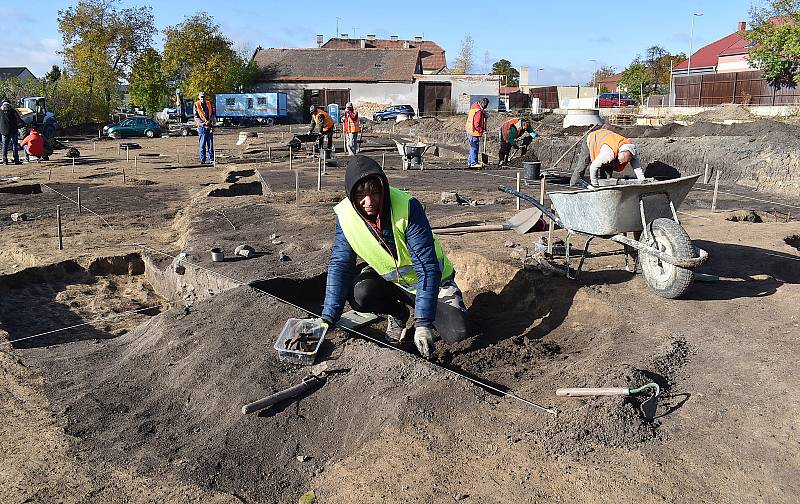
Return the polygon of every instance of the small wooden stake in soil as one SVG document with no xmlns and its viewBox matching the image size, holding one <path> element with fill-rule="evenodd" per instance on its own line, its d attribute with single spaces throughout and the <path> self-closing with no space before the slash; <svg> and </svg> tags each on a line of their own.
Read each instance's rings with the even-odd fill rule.
<svg viewBox="0 0 800 504">
<path fill-rule="evenodd" d="M 719 171 L 717 171 L 715 175 L 715 181 L 711 208 L 712 212 L 717 210 L 716 209 L 717 199 L 718 194 L 719 178 Z"/>
<path fill-rule="evenodd" d="M 122 169 L 123 183 L 124 184 L 126 184 L 126 174 L 124 166 Z"/>
<path fill-rule="evenodd" d="M 293 154 L 290 146 L 289 153 L 289 169 L 292 170 L 293 168 Z"/>
<path fill-rule="evenodd" d="M 129 155 L 129 147 L 126 146 L 126 162 L 128 163 L 130 162 Z"/>
<path fill-rule="evenodd" d="M 82 211 L 81 196 L 80 187 L 78 187 L 77 190 L 77 201 L 78 209 L 79 213 L 82 213 Z"/>
<path fill-rule="evenodd" d="M 546 180 L 544 176 L 545 175 L 540 175 L 540 203 L 544 204 L 545 196 Z"/>
<path fill-rule="evenodd" d="M 555 224 L 553 220 L 549 220 L 548 239 L 548 243 L 547 245 L 548 253 L 552 258 L 553 250 L 553 233 Z M 551 212 L 554 212 L 554 209 L 552 205 L 550 205 Z"/>
<path fill-rule="evenodd" d="M 60 205 L 57 205 L 56 208 L 57 228 L 58 250 L 63 250 L 62 227 L 61 214 L 60 209 Z"/>
<path fill-rule="evenodd" d="M 385 172 L 385 153 L 382 153 L 382 160 L 381 167 Z"/>
<path fill-rule="evenodd" d="M 299 205 L 300 192 L 299 171 L 300 170 L 295 170 L 296 188 L 296 204 Z"/>
<path fill-rule="evenodd" d="M 76 173 L 75 172 L 75 157 L 72 157 L 72 174 Z"/>
<path fill-rule="evenodd" d="M 321 192 L 322 169 L 322 167 L 323 163 L 322 158 L 318 159 L 318 171 L 317 190 Z"/>
<path fill-rule="evenodd" d="M 521 187 L 521 175 L 519 171 L 516 174 L 516 191 L 519 192 Z M 518 196 L 516 199 L 516 210 L 520 210 L 521 202 L 521 200 Z"/>
<path fill-rule="evenodd" d="M 267 148 L 268 152 L 268 161 L 270 162 L 272 161 L 271 156 L 271 146 Z"/>
</svg>

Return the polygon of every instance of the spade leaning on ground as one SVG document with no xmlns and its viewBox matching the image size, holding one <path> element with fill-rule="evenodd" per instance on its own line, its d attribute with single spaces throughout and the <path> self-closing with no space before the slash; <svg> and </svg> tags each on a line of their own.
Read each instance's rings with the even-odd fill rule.
<svg viewBox="0 0 800 504">
<path fill-rule="evenodd" d="M 461 292 L 455 282 L 455 270 L 434 235 L 421 203 L 406 193 L 390 186 L 387 177 L 377 162 L 366 156 L 356 155 L 348 162 L 345 178 L 346 198 L 335 207 L 336 218 L 334 243 L 328 269 L 326 295 L 321 319 L 331 327 L 340 319 L 346 299 L 355 311 L 388 315 L 387 337 L 402 341 L 407 333 L 406 325 L 410 317 L 409 307 L 414 306 L 414 344 L 424 357 L 430 357 L 434 327 L 445 342 L 452 343 L 468 338 L 467 313 Z M 357 265 L 358 256 L 366 263 Z"/>
</svg>

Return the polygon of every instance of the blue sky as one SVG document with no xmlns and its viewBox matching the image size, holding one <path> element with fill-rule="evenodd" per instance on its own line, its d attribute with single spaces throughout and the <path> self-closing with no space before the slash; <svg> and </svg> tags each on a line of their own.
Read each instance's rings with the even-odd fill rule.
<svg viewBox="0 0 800 504">
<path fill-rule="evenodd" d="M 208 12 L 235 43 L 243 47 L 314 47 L 316 33 L 323 33 L 326 39 L 336 34 L 338 15 L 340 32 L 361 37 L 368 33 L 383 37 L 395 34 L 405 39 L 421 35 L 440 44 L 447 52 L 448 61 L 453 61 L 465 34 L 469 33 L 475 41 L 475 62 L 482 71 L 487 51 L 489 63 L 505 57 L 515 66 L 528 65 L 531 70 L 530 79 L 547 84 L 582 84 L 590 79 L 596 63 L 624 69 L 634 57 L 653 45 L 660 45 L 672 52 L 688 52 L 691 12 L 703 12 L 696 20 L 693 44 L 695 50 L 736 30 L 737 21 L 748 21 L 752 0 L 676 0 L 661 3 L 657 9 L 646 5 L 638 11 L 630 10 L 630 3 L 616 5 L 593 1 L 496 3 L 489 1 L 429 1 L 408 0 L 401 2 L 336 1 L 332 2 L 220 1 L 193 0 L 188 2 L 158 2 L 152 3 L 158 29 L 173 25 L 197 11 Z M 27 66 L 39 77 L 53 64 L 60 64 L 61 39 L 57 29 L 57 12 L 72 2 L 39 0 L 34 15 L 19 2 L 0 7 L 0 19 L 4 20 L 0 34 L 0 46 L 4 48 L 0 66 Z M 143 3 L 123 1 L 124 6 L 147 5 Z"/>
</svg>

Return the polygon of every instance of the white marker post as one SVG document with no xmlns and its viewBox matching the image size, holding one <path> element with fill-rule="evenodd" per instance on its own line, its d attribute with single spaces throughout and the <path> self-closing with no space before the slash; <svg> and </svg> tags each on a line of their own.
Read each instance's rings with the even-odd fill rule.
<svg viewBox="0 0 800 504">
<path fill-rule="evenodd" d="M 521 188 L 521 175 L 519 171 L 516 174 L 516 191 L 519 192 Z M 516 210 L 520 210 L 521 204 L 521 199 L 518 197 L 516 197 Z"/>
<path fill-rule="evenodd" d="M 58 250 L 63 250 L 62 227 L 62 222 L 61 218 L 60 205 L 56 206 L 57 230 Z"/>
<path fill-rule="evenodd" d="M 718 194 L 719 180 L 719 171 L 716 171 L 715 175 L 715 181 L 713 195 L 711 208 L 712 212 L 716 211 L 716 207 Z"/>
</svg>

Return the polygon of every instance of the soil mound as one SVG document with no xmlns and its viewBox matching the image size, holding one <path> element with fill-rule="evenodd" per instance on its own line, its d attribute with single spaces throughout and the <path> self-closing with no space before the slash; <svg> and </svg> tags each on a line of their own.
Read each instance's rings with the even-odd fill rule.
<svg viewBox="0 0 800 504">
<path fill-rule="evenodd" d="M 700 121 L 707 121 L 711 122 L 715 121 L 736 120 L 750 120 L 753 116 L 744 106 L 736 104 L 722 104 L 710 110 L 702 112 L 692 117 L 694 119 Z"/>
<path fill-rule="evenodd" d="M 283 404 L 258 416 L 242 416 L 240 406 L 301 382 L 310 370 L 280 363 L 271 347 L 286 318 L 302 316 L 298 311 L 242 286 L 185 309 L 169 311 L 130 333 L 92 348 L 69 346 L 53 348 L 41 363 L 55 379 L 47 384 L 47 392 L 56 409 L 67 413 L 66 432 L 81 439 L 81 446 L 107 458 L 111 462 L 136 467 L 145 474 L 174 473 L 210 489 L 231 493 L 248 502 L 293 502 L 308 489 L 306 484 L 329 463 L 346 457 L 386 428 L 395 427 L 420 413 L 421 404 L 435 403 L 438 416 L 464 415 L 482 393 L 464 382 L 451 380 L 413 357 L 358 340 L 326 342 L 322 350 L 331 370 L 337 370 L 324 386 L 299 402 Z"/>
</svg>

